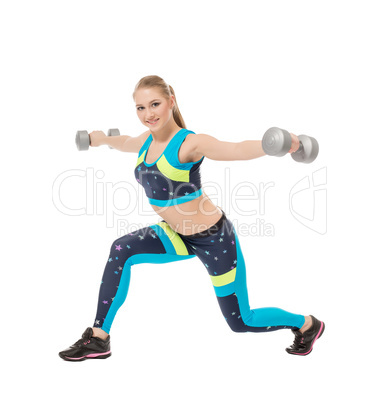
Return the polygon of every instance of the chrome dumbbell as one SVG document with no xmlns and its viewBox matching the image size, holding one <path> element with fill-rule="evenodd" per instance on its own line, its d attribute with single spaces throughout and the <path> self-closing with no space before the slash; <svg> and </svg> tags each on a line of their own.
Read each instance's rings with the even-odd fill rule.
<svg viewBox="0 0 379 402">
<path fill-rule="evenodd" d="M 83 130 L 84 131 L 77 131 L 75 140 L 77 148 L 80 151 L 85 151 L 89 149 L 90 143 L 90 137 L 87 131 Z M 107 135 L 110 136 L 119 136 L 120 134 L 119 130 L 117 129 L 109 129 Z"/>
<path fill-rule="evenodd" d="M 288 153 L 291 147 L 292 141 L 290 133 L 287 131 L 273 126 L 272 128 L 268 129 L 264 135 L 262 141 L 262 145 L 263 149 L 267 155 L 276 156 L 281 157 Z M 311 163 L 318 157 L 319 147 L 317 140 L 312 137 L 304 135 L 300 135 L 298 136 L 300 144 L 299 149 L 295 152 L 291 153 L 291 157 L 297 162 L 307 163 Z"/>
</svg>

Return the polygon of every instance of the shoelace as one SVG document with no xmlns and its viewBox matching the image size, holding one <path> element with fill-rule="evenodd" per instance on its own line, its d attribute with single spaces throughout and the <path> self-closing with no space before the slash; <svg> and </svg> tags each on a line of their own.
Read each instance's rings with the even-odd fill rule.
<svg viewBox="0 0 379 402">
<path fill-rule="evenodd" d="M 83 334 L 82 338 L 77 341 L 73 346 L 78 346 L 82 344 L 85 345 L 89 344 L 90 342 L 91 335 L 89 334 Z"/>
<path fill-rule="evenodd" d="M 295 335 L 294 344 L 293 342 L 292 348 L 296 349 L 300 349 L 305 347 L 304 341 L 304 337 L 302 333 L 298 332 Z"/>
</svg>

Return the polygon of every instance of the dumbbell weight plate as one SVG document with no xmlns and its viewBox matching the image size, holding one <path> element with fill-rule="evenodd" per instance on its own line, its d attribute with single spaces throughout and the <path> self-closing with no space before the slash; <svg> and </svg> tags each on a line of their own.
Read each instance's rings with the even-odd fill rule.
<svg viewBox="0 0 379 402">
<path fill-rule="evenodd" d="M 120 134 L 120 133 L 119 129 L 109 129 L 107 135 L 110 136 L 119 136 Z M 110 149 L 114 149 L 110 146 L 109 147 Z"/>
<path fill-rule="evenodd" d="M 298 137 L 301 144 L 299 150 L 291 154 L 291 157 L 297 162 L 307 163 L 311 163 L 315 160 L 318 155 L 319 151 L 319 144 L 315 138 L 304 135 L 299 135 Z"/>
<path fill-rule="evenodd" d="M 263 137 L 262 141 L 262 145 L 263 149 L 267 155 L 280 157 L 285 155 L 290 150 L 292 141 L 290 133 L 287 131 L 276 127 L 272 127 L 266 131 Z"/>
<path fill-rule="evenodd" d="M 90 142 L 90 138 L 87 131 L 77 131 L 75 140 L 77 148 L 80 151 L 85 151 L 89 149 Z"/>
</svg>

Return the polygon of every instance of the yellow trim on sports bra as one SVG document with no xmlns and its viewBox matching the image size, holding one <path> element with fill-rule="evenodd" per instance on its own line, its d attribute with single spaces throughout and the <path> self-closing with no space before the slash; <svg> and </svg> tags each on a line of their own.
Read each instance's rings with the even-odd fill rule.
<svg viewBox="0 0 379 402">
<path fill-rule="evenodd" d="M 146 154 L 146 150 L 144 151 L 143 152 L 139 157 L 138 156 L 137 162 L 135 166 L 137 166 L 141 163 L 143 162 L 145 154 Z"/>
<path fill-rule="evenodd" d="M 164 154 L 162 156 L 156 164 L 160 172 L 170 179 L 175 181 L 182 182 L 189 182 L 190 176 L 190 172 L 191 171 L 187 170 L 178 169 L 172 166 L 167 160 Z"/>
</svg>

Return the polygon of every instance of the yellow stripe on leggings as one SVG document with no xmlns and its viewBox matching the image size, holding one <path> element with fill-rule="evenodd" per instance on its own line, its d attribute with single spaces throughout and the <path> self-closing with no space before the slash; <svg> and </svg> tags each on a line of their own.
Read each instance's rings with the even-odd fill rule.
<svg viewBox="0 0 379 402">
<path fill-rule="evenodd" d="M 186 247 L 184 243 L 178 234 L 165 222 L 160 222 L 158 223 L 157 223 L 165 232 L 172 244 L 176 251 L 177 255 L 189 255 Z"/>
<path fill-rule="evenodd" d="M 218 276 L 214 276 L 210 275 L 213 286 L 218 287 L 224 286 L 234 282 L 236 275 L 236 268 L 234 268 L 234 269 L 224 274 Z"/>
</svg>

